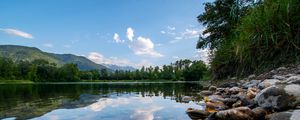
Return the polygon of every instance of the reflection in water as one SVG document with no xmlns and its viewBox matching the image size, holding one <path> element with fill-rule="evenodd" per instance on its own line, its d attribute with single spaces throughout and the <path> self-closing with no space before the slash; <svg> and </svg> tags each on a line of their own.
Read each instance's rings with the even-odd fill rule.
<svg viewBox="0 0 300 120">
<path fill-rule="evenodd" d="M 27 119 L 47 119 L 51 120 L 60 119 L 129 119 L 138 120 L 167 119 L 189 119 L 185 113 L 185 109 L 188 107 L 200 107 L 193 102 L 187 103 L 182 103 L 181 98 L 185 96 L 195 96 L 201 90 L 202 86 L 196 83 L 157 83 L 129 84 L 118 84 L 29 84 L 7 85 L 0 85 L 0 119 L 6 118 Z"/>
</svg>

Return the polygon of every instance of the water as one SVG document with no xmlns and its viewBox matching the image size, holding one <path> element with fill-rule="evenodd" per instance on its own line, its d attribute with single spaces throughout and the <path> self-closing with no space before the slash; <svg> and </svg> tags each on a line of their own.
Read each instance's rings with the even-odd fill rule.
<svg viewBox="0 0 300 120">
<path fill-rule="evenodd" d="M 102 120 L 153 120 L 151 119 L 160 120 L 188 120 L 189 118 L 185 112 L 186 109 L 190 107 L 201 109 L 203 108 L 196 103 L 201 99 L 196 97 L 199 92 L 202 88 L 201 84 L 197 83 L 104 83 L 100 84 L 95 83 L 65 84 L 12 84 L 0 85 L 0 119 L 22 119 L 45 120 L 89 120 L 93 119 Z M 185 96 L 195 96 L 195 100 L 187 103 L 181 100 Z"/>
</svg>

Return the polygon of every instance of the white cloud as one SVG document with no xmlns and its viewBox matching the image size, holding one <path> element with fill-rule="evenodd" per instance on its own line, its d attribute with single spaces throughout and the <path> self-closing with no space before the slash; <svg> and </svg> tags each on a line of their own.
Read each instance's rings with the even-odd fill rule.
<svg viewBox="0 0 300 120">
<path fill-rule="evenodd" d="M 179 56 L 174 56 L 171 58 L 175 59 L 179 59 Z"/>
<path fill-rule="evenodd" d="M 34 38 L 31 34 L 24 32 L 20 30 L 8 28 L 4 29 L 1 29 L 0 27 L 0 31 L 2 31 L 10 35 L 17 36 L 29 39 L 33 39 Z"/>
<path fill-rule="evenodd" d="M 134 30 L 130 27 L 128 29 L 127 27 L 127 31 L 126 35 L 127 33 L 127 38 L 131 41 L 133 41 L 134 34 Z"/>
<path fill-rule="evenodd" d="M 55 46 L 54 45 L 50 43 L 46 43 L 42 45 L 45 47 L 51 48 Z"/>
<path fill-rule="evenodd" d="M 87 58 L 94 62 L 98 64 L 110 64 L 122 66 L 126 66 L 129 65 L 130 61 L 129 63 L 129 60 L 125 59 L 120 59 L 116 57 L 112 57 L 108 58 L 99 53 L 95 52 L 91 52 L 91 54 L 90 52 Z"/>
<path fill-rule="evenodd" d="M 115 32 L 113 38 L 116 43 L 123 43 L 124 41 L 125 40 L 121 40 L 119 35 L 116 33 Z"/>
<path fill-rule="evenodd" d="M 108 106 L 115 107 L 119 107 L 117 106 L 129 104 L 129 99 L 127 98 L 118 98 L 114 99 L 108 98 L 104 98 L 102 99 L 101 99 L 97 102 L 92 104 L 89 106 L 87 107 L 89 108 L 93 111 L 101 111 Z"/>
<path fill-rule="evenodd" d="M 71 48 L 71 45 L 63 45 L 64 48 Z"/>
<path fill-rule="evenodd" d="M 153 113 L 162 109 L 164 108 L 160 106 L 153 106 L 146 108 L 142 108 L 136 109 L 132 115 L 130 116 L 132 119 L 139 120 L 153 120 L 154 118 L 154 117 Z"/>
<path fill-rule="evenodd" d="M 174 31 L 176 28 L 175 27 L 167 26 L 167 29 L 171 31 Z"/>
<path fill-rule="evenodd" d="M 161 31 L 162 34 L 166 34 L 166 32 L 165 31 Z"/>
<path fill-rule="evenodd" d="M 197 49 L 194 56 L 195 59 L 199 59 L 203 61 L 207 64 L 209 63 L 209 50 L 207 49 Z"/>
<path fill-rule="evenodd" d="M 138 37 L 136 41 L 135 39 L 129 47 L 133 50 L 136 55 L 141 55 L 153 57 L 162 57 L 163 55 L 159 53 L 154 50 L 154 45 L 152 41 L 150 40 L 152 39 L 142 37 Z"/>
<path fill-rule="evenodd" d="M 94 52 L 90 52 L 87 56 L 87 58 L 94 62 L 98 64 L 111 64 L 121 66 L 131 66 L 137 68 L 141 68 L 143 66 L 149 66 L 153 64 L 146 60 L 143 60 L 139 62 L 132 62 L 129 60 L 116 57 L 110 57 L 108 58 L 103 55 L 100 53 Z"/>
</svg>

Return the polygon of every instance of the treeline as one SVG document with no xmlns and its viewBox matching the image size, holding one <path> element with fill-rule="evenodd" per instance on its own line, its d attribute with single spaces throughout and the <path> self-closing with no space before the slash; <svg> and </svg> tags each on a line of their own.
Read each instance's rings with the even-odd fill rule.
<svg viewBox="0 0 300 120">
<path fill-rule="evenodd" d="M 160 68 L 159 66 L 141 67 L 143 68 L 133 71 L 123 71 L 117 70 L 113 72 L 110 72 L 105 69 L 104 69 L 100 71 L 95 70 L 87 71 L 81 71 L 80 74 L 81 79 L 86 80 L 176 80 L 195 81 L 200 80 L 206 78 L 207 80 L 210 76 L 208 69 L 206 65 L 203 61 L 180 60 L 173 63 L 169 65 L 164 65 Z"/>
<path fill-rule="evenodd" d="M 30 80 L 36 82 L 73 82 L 83 80 L 181 80 L 194 81 L 209 77 L 208 67 L 201 61 L 180 60 L 173 63 L 169 65 L 165 65 L 161 67 L 142 67 L 141 69 L 134 71 L 119 71 L 121 70 L 112 71 L 105 69 L 100 70 L 80 71 L 76 64 L 64 64 L 63 66 L 59 66 L 53 63 L 49 63 L 48 61 L 40 59 L 31 62 L 25 61 L 21 61 L 15 62 L 8 58 L 0 58 L 0 80 Z"/>
<path fill-rule="evenodd" d="M 80 79 L 79 75 L 79 71 L 76 65 L 74 64 L 66 64 L 60 67 L 57 67 L 57 65 L 53 63 L 49 63 L 48 61 L 40 59 L 32 61 L 33 62 L 23 61 L 15 62 L 8 58 L 0 58 L 0 79 L 3 80 L 30 80 L 36 82 L 62 82 L 75 81 L 79 81 Z"/>
<path fill-rule="evenodd" d="M 212 56 L 210 60 L 211 69 L 213 73 L 214 79 L 222 79 L 234 76 L 242 77 L 250 74 L 263 72 L 264 71 L 287 64 L 292 63 L 299 62 L 300 56 L 300 0 L 216 0 L 213 2 L 205 4 L 205 12 L 198 16 L 198 21 L 204 25 L 206 29 L 203 33 L 205 37 L 200 37 L 196 48 L 208 48 L 211 50 Z"/>
</svg>

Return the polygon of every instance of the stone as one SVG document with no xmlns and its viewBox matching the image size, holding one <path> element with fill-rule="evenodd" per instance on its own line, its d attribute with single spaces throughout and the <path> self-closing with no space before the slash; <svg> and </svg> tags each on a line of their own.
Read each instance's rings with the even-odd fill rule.
<svg viewBox="0 0 300 120">
<path fill-rule="evenodd" d="M 296 110 L 289 112 L 285 112 L 275 113 L 271 114 L 270 119 L 271 120 L 299 120 L 300 118 L 300 110 Z"/>
<path fill-rule="evenodd" d="M 286 81 L 285 79 L 284 83 L 291 84 L 300 84 L 300 76 L 293 76 L 289 77 Z"/>
<path fill-rule="evenodd" d="M 271 87 L 266 88 L 259 92 L 254 99 L 254 100 L 258 105 L 258 106 L 262 107 L 266 109 L 273 109 L 277 111 L 280 111 L 288 109 L 291 107 L 290 104 L 290 100 L 292 100 L 292 99 L 289 94 L 286 93 L 284 89 L 275 86 L 271 86 Z"/>
<path fill-rule="evenodd" d="M 252 111 L 254 114 L 254 119 L 259 120 L 261 120 L 265 119 L 266 114 L 267 116 L 268 111 L 261 107 L 257 107 L 257 108 L 252 109 Z"/>
<path fill-rule="evenodd" d="M 236 108 L 220 111 L 216 113 L 216 118 L 219 120 L 253 120 L 253 116 L 254 114 L 251 110 L 250 108 L 246 107 L 240 107 Z"/>
<path fill-rule="evenodd" d="M 286 67 L 280 67 L 276 69 L 279 71 L 283 71 L 287 69 Z"/>
<path fill-rule="evenodd" d="M 270 116 L 270 120 L 290 120 L 290 119 L 292 115 L 290 112 L 282 112 L 278 113 L 274 113 Z"/>
<path fill-rule="evenodd" d="M 273 75 L 272 78 L 274 79 L 283 80 L 287 79 L 283 76 L 277 75 Z"/>
<path fill-rule="evenodd" d="M 280 83 L 280 81 L 276 79 L 267 79 L 263 81 L 264 82 L 259 83 L 258 87 L 259 89 L 263 89 L 271 86 L 277 84 L 275 83 Z"/>
<path fill-rule="evenodd" d="M 217 89 L 217 87 L 215 86 L 210 86 L 208 90 L 211 91 L 215 92 Z"/>
<path fill-rule="evenodd" d="M 300 97 L 300 85 L 294 84 L 289 84 L 291 85 L 286 85 L 284 88 L 284 89 L 286 93 L 295 97 Z"/>
<path fill-rule="evenodd" d="M 253 99 L 259 91 L 259 89 L 253 88 L 248 88 L 246 98 L 249 99 Z"/>
<path fill-rule="evenodd" d="M 248 76 L 248 80 L 253 80 L 256 76 L 257 75 L 253 74 Z"/>
<path fill-rule="evenodd" d="M 213 94 L 213 92 L 212 91 L 208 91 L 204 90 L 206 91 L 202 91 L 201 90 L 200 95 L 204 96 L 208 96 Z"/>
<path fill-rule="evenodd" d="M 222 88 L 230 88 L 238 86 L 239 85 L 235 82 L 227 82 L 229 83 L 225 83 L 219 86 Z"/>
<path fill-rule="evenodd" d="M 242 92 L 242 89 L 238 87 L 233 87 L 229 89 L 229 92 L 232 94 L 238 94 L 241 90 Z"/>
<path fill-rule="evenodd" d="M 242 85 L 242 87 L 246 89 L 250 87 L 255 87 L 261 82 L 258 80 L 252 80 Z"/>
<path fill-rule="evenodd" d="M 184 96 L 183 98 L 182 96 L 182 102 L 188 103 L 188 102 L 192 101 L 192 97 L 188 96 Z"/>
<path fill-rule="evenodd" d="M 202 110 L 192 109 L 194 108 L 188 108 L 186 112 L 191 119 L 196 120 L 200 119 L 204 119 L 208 117 L 210 113 L 206 111 Z"/>
<path fill-rule="evenodd" d="M 242 105 L 242 101 L 238 100 L 240 101 L 238 101 L 231 106 L 234 108 L 241 107 Z"/>
</svg>

